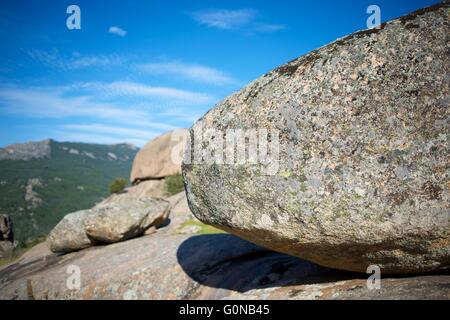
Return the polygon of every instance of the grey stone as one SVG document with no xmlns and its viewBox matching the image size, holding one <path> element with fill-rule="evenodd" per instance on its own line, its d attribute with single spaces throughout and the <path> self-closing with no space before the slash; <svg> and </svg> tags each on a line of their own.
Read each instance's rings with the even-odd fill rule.
<svg viewBox="0 0 450 320">
<path fill-rule="evenodd" d="M 100 206 L 95 207 L 90 215 L 85 219 L 84 223 L 85 231 L 88 236 L 99 241 L 109 243 L 116 242 L 143 235 L 147 229 L 153 226 L 156 227 L 164 223 L 168 216 L 170 206 L 169 202 L 162 199 L 144 198 L 138 198 L 131 201 L 127 193 L 110 196 L 110 201 Z"/>
<path fill-rule="evenodd" d="M 82 249 L 90 246 L 94 243 L 86 234 L 84 228 L 84 221 L 91 212 L 90 210 L 82 210 L 67 215 L 53 228 L 48 237 L 47 240 L 49 247 L 52 252 L 68 252 Z"/>
<path fill-rule="evenodd" d="M 327 267 L 362 272 L 371 264 L 379 265 L 383 273 L 411 273 L 448 269 L 450 265 L 450 243 L 449 208 L 450 198 L 448 132 L 449 76 L 450 72 L 448 3 L 443 3 L 383 24 L 380 28 L 355 33 L 311 52 L 268 73 L 219 103 L 196 123 L 191 130 L 191 148 L 187 149 L 182 167 L 190 209 L 198 219 L 265 247 L 312 261 Z M 266 174 L 265 163 L 230 164 L 195 162 L 195 134 L 200 128 L 217 130 L 262 128 L 279 132 L 280 153 L 277 174 Z"/>
</svg>

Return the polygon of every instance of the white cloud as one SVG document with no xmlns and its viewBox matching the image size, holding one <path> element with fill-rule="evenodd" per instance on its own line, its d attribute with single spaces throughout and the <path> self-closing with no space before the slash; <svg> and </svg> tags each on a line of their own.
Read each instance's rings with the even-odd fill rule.
<svg viewBox="0 0 450 320">
<path fill-rule="evenodd" d="M 160 113 L 161 116 L 166 117 L 180 121 L 184 123 L 194 123 L 204 114 L 204 110 L 192 110 L 191 112 L 187 113 L 181 108 L 170 108 Z"/>
<path fill-rule="evenodd" d="M 107 56 L 103 55 L 98 56 L 91 56 L 81 57 L 68 62 L 67 64 L 69 69 L 77 69 L 95 66 L 100 67 L 110 67 L 110 66 L 123 64 L 127 60 L 116 55 Z"/>
<path fill-rule="evenodd" d="M 80 131 L 102 133 L 106 133 L 109 135 L 125 135 L 135 137 L 145 137 L 149 135 L 154 135 L 158 132 L 152 132 L 147 130 L 124 127 L 113 126 L 102 124 L 96 123 L 91 124 L 67 124 L 63 125 L 63 128 L 71 130 Z"/>
<path fill-rule="evenodd" d="M 222 9 L 217 10 L 213 10 L 194 12 L 190 14 L 197 22 L 206 26 L 219 29 L 230 30 L 238 28 L 249 23 L 255 19 L 257 15 L 257 11 L 252 9 L 228 10 Z"/>
<path fill-rule="evenodd" d="M 53 119 L 60 122 L 63 118 L 71 124 L 61 125 L 57 135 L 51 136 L 56 139 L 66 139 L 73 141 L 108 143 L 129 142 L 137 145 L 141 145 L 158 134 L 181 127 L 190 126 L 196 118 L 205 112 L 208 106 L 199 104 L 213 98 L 204 94 L 164 87 L 154 87 L 139 83 L 131 82 L 122 82 L 98 83 L 81 83 L 63 86 L 32 87 L 26 88 L 11 86 L 0 85 L 0 115 L 12 115 L 24 118 Z M 163 104 L 163 108 L 151 108 L 151 104 L 158 105 Z M 145 103 L 139 103 L 139 97 Z M 79 124 L 81 118 L 85 123 Z M 134 99 L 138 102 L 133 103 Z"/>
<path fill-rule="evenodd" d="M 255 26 L 255 30 L 261 32 L 274 32 L 286 29 L 286 27 L 285 25 L 275 24 L 266 24 L 262 23 L 264 24 L 259 24 Z"/>
<path fill-rule="evenodd" d="M 124 30 L 119 27 L 115 26 L 110 26 L 108 32 L 117 35 L 121 37 L 125 37 L 127 33 L 128 32 Z"/>
<path fill-rule="evenodd" d="M 66 58 L 61 55 L 58 50 L 55 48 L 49 51 L 39 50 L 34 49 L 29 51 L 28 55 L 32 60 L 47 66 L 65 71 L 67 71 L 89 67 L 108 67 L 120 65 L 125 63 L 127 59 L 118 55 L 106 55 L 86 56 L 82 56 L 79 52 L 73 53 L 70 58 Z"/>
<path fill-rule="evenodd" d="M 206 101 L 210 102 L 211 97 L 196 93 L 172 88 L 153 87 L 131 82 L 114 82 L 112 83 L 95 83 L 79 84 L 62 87 L 46 87 L 22 89 L 13 87 L 5 88 L 0 88 L 0 113 L 21 115 L 28 117 L 47 118 L 88 117 L 99 119 L 106 121 L 120 122 L 148 128 L 154 128 L 164 130 L 171 130 L 177 127 L 169 123 L 175 118 L 184 119 L 186 114 L 191 115 L 196 106 L 201 107 L 202 103 Z M 158 110 L 143 107 L 137 108 L 130 107 L 130 101 L 119 102 L 118 95 L 136 95 L 146 98 L 155 98 L 168 99 L 166 106 Z M 92 90 L 96 87 L 90 94 L 84 94 L 79 91 L 77 97 L 66 93 L 76 91 L 72 89 L 85 86 Z M 108 92 L 110 100 L 105 100 L 101 93 L 94 90 L 104 90 Z M 151 121 L 158 115 L 166 121 Z M 167 117 L 169 111 L 173 109 L 173 117 Z"/>
<path fill-rule="evenodd" d="M 243 29 L 251 34 L 255 32 L 274 32 L 282 30 L 286 28 L 286 26 L 278 24 L 272 24 L 261 21 L 259 12 L 254 9 L 239 9 L 235 10 L 219 9 L 209 10 L 192 12 L 188 13 L 192 18 L 200 24 L 212 28 L 224 30 L 239 30 Z"/>
<path fill-rule="evenodd" d="M 210 104 L 216 101 L 215 97 L 208 94 L 179 89 L 168 87 L 153 86 L 135 82 L 125 81 L 116 81 L 110 83 L 94 82 L 79 83 L 66 87 L 66 90 L 71 90 L 75 89 L 80 90 L 86 90 L 89 92 L 93 92 L 107 98 L 111 98 L 115 96 L 136 97 L 141 97 L 152 98 L 157 100 L 175 104 L 195 105 L 200 104 Z"/>
<path fill-rule="evenodd" d="M 12 114 L 18 114 L 31 117 L 50 118 L 77 117 L 94 117 L 106 120 L 113 120 L 115 119 L 129 123 L 133 123 L 136 120 L 140 120 L 147 115 L 145 111 L 127 108 L 123 108 L 111 104 L 92 101 L 91 97 L 87 96 L 78 96 L 70 97 L 64 96 L 59 88 L 56 87 L 50 88 L 32 88 L 28 89 L 8 88 L 4 88 L 0 89 L 0 111 Z"/>
<path fill-rule="evenodd" d="M 58 49 L 53 49 L 49 51 L 39 50 L 34 49 L 29 51 L 28 50 L 28 55 L 32 60 L 45 65 L 48 66 L 60 69 L 68 69 L 67 63 L 64 60 L 59 53 Z"/>
<path fill-rule="evenodd" d="M 226 85 L 235 84 L 238 82 L 225 73 L 219 70 L 205 66 L 193 64 L 187 64 L 176 62 L 167 62 L 165 63 L 152 63 L 137 65 L 138 69 L 149 74 L 158 75 L 166 75 L 177 76 L 196 81 L 202 83 L 220 85 Z"/>
<path fill-rule="evenodd" d="M 195 106 L 199 107 L 209 106 L 217 102 L 216 97 L 204 93 L 178 89 L 170 87 L 157 87 L 136 82 L 117 81 L 109 83 L 99 82 L 90 82 L 78 83 L 62 86 L 34 87 L 29 88 L 7 87 L 0 87 L 0 110 L 11 112 L 21 112 L 27 115 L 58 118 L 68 116 L 89 116 L 93 115 L 104 118 L 117 118 L 137 120 L 142 120 L 143 113 L 157 109 L 167 112 L 167 107 L 183 109 L 187 107 L 191 109 Z M 130 98 L 135 100 L 136 109 L 121 106 L 118 98 L 126 98 L 124 103 L 129 104 Z M 162 104 L 163 108 L 152 108 Z"/>
<path fill-rule="evenodd" d="M 106 125 L 104 124 L 95 123 L 91 124 L 66 124 L 61 127 L 65 130 L 65 137 L 71 136 L 73 138 L 78 136 L 78 141 L 82 141 L 86 142 L 87 136 L 90 141 L 88 142 L 98 141 L 102 141 L 102 143 L 108 143 L 129 142 L 140 146 L 160 133 L 156 131 L 152 131 L 127 127 Z M 95 137 L 95 139 L 91 139 L 90 137 Z"/>
</svg>

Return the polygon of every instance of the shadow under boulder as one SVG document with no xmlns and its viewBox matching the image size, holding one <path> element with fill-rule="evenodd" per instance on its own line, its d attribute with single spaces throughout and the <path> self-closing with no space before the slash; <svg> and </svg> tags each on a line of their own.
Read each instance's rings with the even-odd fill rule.
<svg viewBox="0 0 450 320">
<path fill-rule="evenodd" d="M 365 275 L 326 268 L 304 260 L 284 254 L 271 251 L 229 234 L 211 234 L 190 237 L 179 246 L 177 253 L 178 262 L 184 271 L 194 280 L 205 286 L 242 292 L 254 289 L 269 288 L 293 285 L 329 282 L 361 277 Z"/>
</svg>

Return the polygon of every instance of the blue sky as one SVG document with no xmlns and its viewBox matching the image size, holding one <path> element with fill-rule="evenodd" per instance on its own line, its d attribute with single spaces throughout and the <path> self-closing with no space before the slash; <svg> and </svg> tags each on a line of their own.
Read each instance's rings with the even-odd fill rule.
<svg viewBox="0 0 450 320">
<path fill-rule="evenodd" d="M 130 142 L 140 146 L 155 136 L 177 127 L 189 127 L 217 102 L 259 76 L 280 65 L 347 34 L 366 28 L 367 6 L 375 4 L 381 8 L 381 20 L 386 21 L 440 1 L 422 0 L 274 1 L 158 1 L 154 0 L 128 1 L 101 0 L 93 1 L 41 1 L 1 0 L 0 8 L 0 146 L 18 142 L 51 138 L 61 141 L 76 141 L 106 143 Z M 69 30 L 66 26 L 67 6 L 77 4 L 81 10 L 81 30 Z"/>
</svg>

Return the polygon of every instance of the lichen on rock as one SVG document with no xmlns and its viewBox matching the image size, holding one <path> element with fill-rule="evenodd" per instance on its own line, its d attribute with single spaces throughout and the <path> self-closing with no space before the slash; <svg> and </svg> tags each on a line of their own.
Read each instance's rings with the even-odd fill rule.
<svg viewBox="0 0 450 320">
<path fill-rule="evenodd" d="M 189 204 L 195 216 L 205 222 L 263 246 L 334 268 L 362 272 L 371 264 L 379 265 L 384 273 L 407 273 L 446 269 L 450 267 L 449 185 L 448 119 L 450 58 L 448 52 L 449 3 L 443 3 L 385 23 L 378 29 L 358 32 L 320 48 L 268 73 L 219 103 L 196 123 L 191 130 L 191 135 L 200 130 L 216 130 L 260 128 L 279 131 L 279 170 L 275 175 L 260 174 L 259 165 L 184 162 L 182 167 Z M 186 158 L 190 159 L 192 150 L 187 150 Z"/>
</svg>

